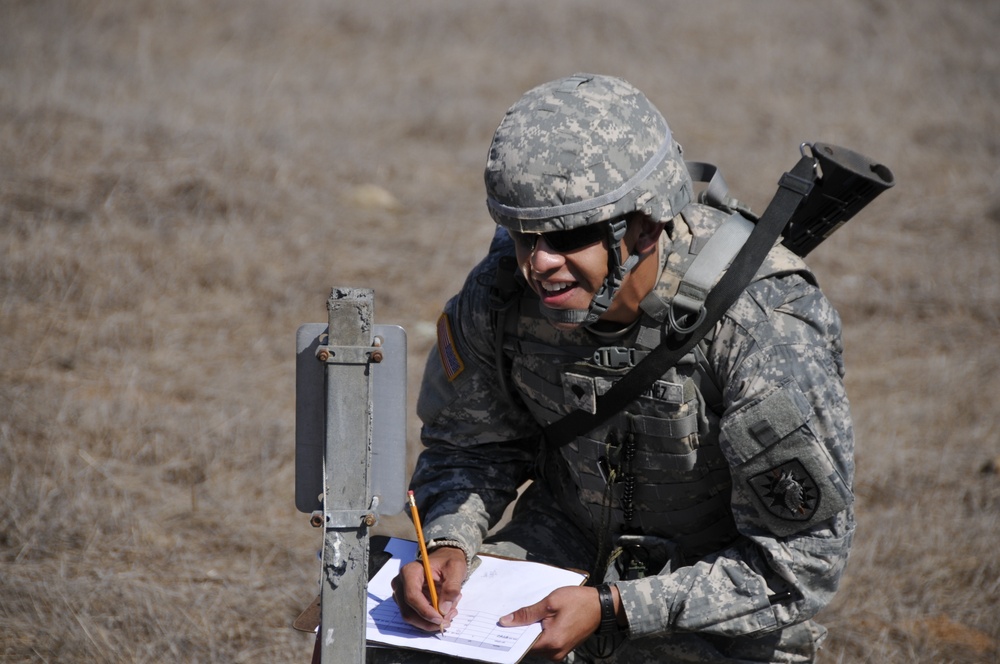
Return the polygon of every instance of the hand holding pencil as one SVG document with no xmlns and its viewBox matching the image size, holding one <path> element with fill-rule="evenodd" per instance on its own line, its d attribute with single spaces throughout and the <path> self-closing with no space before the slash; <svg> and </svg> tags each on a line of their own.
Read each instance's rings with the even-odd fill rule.
<svg viewBox="0 0 1000 664">
<path fill-rule="evenodd" d="M 416 530 L 417 540 L 425 574 L 426 581 L 429 591 L 431 602 L 435 610 L 441 614 L 437 593 L 425 540 L 419 515 L 417 508 L 413 491 L 409 489 L 408 494 L 408 500 L 414 525 Z M 442 632 L 444 627 L 442 622 L 441 626 Z"/>
<path fill-rule="evenodd" d="M 467 564 L 464 552 L 460 549 L 452 547 L 442 547 L 428 553 L 419 515 L 412 491 L 407 494 L 416 533 L 421 560 L 404 565 L 392 583 L 394 597 L 404 621 L 426 631 L 443 631 L 457 614 L 455 606 L 460 598 L 461 585 L 466 576 Z M 423 592 L 426 584 L 427 593 Z"/>
</svg>

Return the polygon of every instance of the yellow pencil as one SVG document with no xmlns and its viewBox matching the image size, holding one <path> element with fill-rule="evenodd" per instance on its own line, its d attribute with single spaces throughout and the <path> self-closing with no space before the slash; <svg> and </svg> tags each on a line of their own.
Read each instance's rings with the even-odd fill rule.
<svg viewBox="0 0 1000 664">
<path fill-rule="evenodd" d="M 430 564 L 423 532 L 418 512 L 416 505 L 413 491 L 411 489 L 408 493 L 408 500 L 417 536 L 417 540 L 420 551 L 431 600 L 433 606 L 436 611 L 440 613 L 438 598 Z"/>
</svg>

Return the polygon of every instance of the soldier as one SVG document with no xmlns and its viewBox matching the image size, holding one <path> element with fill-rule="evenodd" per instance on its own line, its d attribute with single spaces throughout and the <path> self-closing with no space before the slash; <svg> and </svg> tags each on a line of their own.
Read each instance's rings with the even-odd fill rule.
<svg viewBox="0 0 1000 664">
<path fill-rule="evenodd" d="M 544 84 L 526 93 L 505 115 L 492 140 L 485 172 L 488 210 L 499 227 L 492 246 L 438 320 L 438 344 L 428 360 L 418 404 L 424 447 L 411 482 L 421 510 L 443 617 L 430 606 L 421 563 L 406 564 L 394 582 L 396 601 L 409 624 L 435 631 L 461 611 L 461 585 L 477 552 L 489 552 L 591 571 L 591 585 L 564 588 L 501 619 L 508 626 L 540 621 L 543 629 L 530 657 L 568 661 L 679 662 L 812 662 L 827 631 L 811 618 L 832 599 L 843 573 L 853 534 L 853 432 L 844 388 L 840 319 L 802 260 L 780 245 L 773 248 L 755 278 L 706 338 L 627 407 L 567 445 L 551 445 L 541 429 L 576 409 L 587 410 L 647 352 L 684 332 L 692 320 L 682 305 L 692 264 L 720 228 L 739 214 L 694 202 L 691 177 L 664 117 L 640 91 L 618 78 L 580 74 Z M 521 489 L 512 519 L 487 537 Z M 393 661 L 427 656 L 384 651 L 375 657 Z"/>
</svg>

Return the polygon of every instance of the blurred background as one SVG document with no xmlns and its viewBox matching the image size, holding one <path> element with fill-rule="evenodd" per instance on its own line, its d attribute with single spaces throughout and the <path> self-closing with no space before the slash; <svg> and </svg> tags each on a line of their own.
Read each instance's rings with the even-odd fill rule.
<svg viewBox="0 0 1000 664">
<path fill-rule="evenodd" d="M 313 641 L 289 625 L 317 593 L 321 536 L 294 507 L 294 337 L 300 323 L 324 321 L 331 286 L 374 288 L 377 323 L 403 325 L 409 336 L 409 399 L 413 404 L 439 310 L 485 251 L 492 232 L 480 179 L 490 138 L 505 109 L 535 84 L 580 71 L 619 75 L 641 88 L 662 110 L 689 159 L 718 163 L 735 194 L 761 212 L 804 141 L 823 141 L 863 152 L 892 168 L 898 184 L 809 256 L 809 262 L 844 318 L 848 385 L 856 427 L 858 536 L 842 591 L 820 618 L 831 630 L 823 662 L 987 662 L 998 660 L 1000 465 L 1000 47 L 1000 3 L 983 0 L 704 1 L 696 3 L 493 0 L 473 3 L 312 0 L 0 0 L 0 660 L 12 662 L 100 661 L 307 662 Z M 409 464 L 419 442 L 411 407 Z"/>
</svg>

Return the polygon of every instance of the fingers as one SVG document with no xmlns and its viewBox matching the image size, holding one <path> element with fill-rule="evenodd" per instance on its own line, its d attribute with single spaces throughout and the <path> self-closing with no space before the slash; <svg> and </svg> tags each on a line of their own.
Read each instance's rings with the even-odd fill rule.
<svg viewBox="0 0 1000 664">
<path fill-rule="evenodd" d="M 600 607 L 597 591 L 589 587 L 563 587 L 554 591 L 540 602 L 517 610 L 501 618 L 499 624 L 506 627 L 522 626 L 536 622 L 540 622 L 543 632 L 531 649 L 534 654 L 557 660 L 561 659 L 597 630 L 600 622 Z"/>
<path fill-rule="evenodd" d="M 407 623 L 426 631 L 438 631 L 447 627 L 457 614 L 457 607 L 467 568 L 465 554 L 459 549 L 444 547 L 431 553 L 429 558 L 439 601 L 438 605 L 440 612 L 436 611 L 431 603 L 430 596 L 422 563 L 414 561 L 403 566 L 392 582 L 393 595 L 402 617 Z"/>
<path fill-rule="evenodd" d="M 558 611 L 554 609 L 547 599 L 533 605 L 521 608 L 501 618 L 499 624 L 504 627 L 513 627 L 522 626 L 534 623 L 540 623 L 543 631 L 531 648 L 533 654 L 555 661 L 559 661 L 566 657 L 576 643 L 566 639 L 557 617 Z"/>
<path fill-rule="evenodd" d="M 542 620 L 551 613 L 547 608 L 547 598 L 535 604 L 521 608 L 503 617 L 499 621 L 500 625 L 504 627 L 512 627 L 528 625 Z"/>
<path fill-rule="evenodd" d="M 400 573 L 392 580 L 393 596 L 405 622 L 425 631 L 439 631 L 443 620 L 441 614 L 436 611 L 430 601 L 429 594 L 426 590 L 425 578 L 422 564 L 417 562 L 411 562 L 401 568 Z"/>
</svg>

